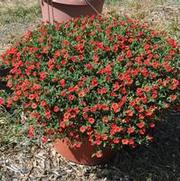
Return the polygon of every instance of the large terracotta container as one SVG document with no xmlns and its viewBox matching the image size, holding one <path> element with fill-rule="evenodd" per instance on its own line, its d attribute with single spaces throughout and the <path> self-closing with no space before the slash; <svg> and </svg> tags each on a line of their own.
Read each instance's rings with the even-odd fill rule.
<svg viewBox="0 0 180 181">
<path fill-rule="evenodd" d="M 103 156 L 101 158 L 93 157 L 92 158 L 92 154 L 96 152 L 96 147 L 91 145 L 89 141 L 87 140 L 83 140 L 82 145 L 78 148 L 72 147 L 72 145 L 68 138 L 64 139 L 57 139 L 54 143 L 55 150 L 61 155 L 68 160 L 72 162 L 84 165 L 95 165 L 104 163 L 110 160 L 114 154 L 114 153 L 112 150 L 108 149 L 107 150 L 103 152 Z"/>
<path fill-rule="evenodd" d="M 41 5 L 43 20 L 45 22 L 49 21 L 48 22 L 52 23 L 55 21 L 59 22 L 66 21 L 72 18 L 81 16 L 92 15 L 97 15 L 97 14 L 102 12 L 103 4 L 104 4 L 104 0 L 39 0 L 41 1 Z"/>
</svg>

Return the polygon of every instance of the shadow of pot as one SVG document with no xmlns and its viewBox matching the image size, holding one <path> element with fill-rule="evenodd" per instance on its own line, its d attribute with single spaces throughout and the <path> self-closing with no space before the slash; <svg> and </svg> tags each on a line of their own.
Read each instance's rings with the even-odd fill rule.
<svg viewBox="0 0 180 181">
<path fill-rule="evenodd" d="M 104 151 L 103 152 L 103 156 L 100 158 L 95 157 L 97 156 L 92 157 L 93 154 L 97 151 L 96 146 L 93 145 L 86 139 L 83 140 L 81 145 L 80 148 L 76 148 L 72 146 L 72 144 L 68 138 L 64 138 L 66 139 L 57 139 L 54 143 L 54 147 L 57 152 L 66 159 L 72 162 L 77 163 L 83 165 L 87 165 L 91 166 L 101 164 L 103 164 L 109 161 L 113 157 L 115 153 L 112 150 L 108 149 Z"/>
<path fill-rule="evenodd" d="M 48 22 L 53 23 L 54 21 L 59 22 L 61 22 L 69 20 L 69 19 L 81 16 L 92 15 L 97 15 L 97 14 L 102 12 L 103 7 L 104 3 L 104 0 L 41 0 L 41 5 L 43 20 L 44 22 Z"/>
</svg>

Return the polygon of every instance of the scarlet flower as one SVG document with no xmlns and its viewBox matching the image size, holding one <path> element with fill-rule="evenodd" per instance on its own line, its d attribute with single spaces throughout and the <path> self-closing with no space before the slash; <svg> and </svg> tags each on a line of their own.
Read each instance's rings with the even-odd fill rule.
<svg viewBox="0 0 180 181">
<path fill-rule="evenodd" d="M 170 89 L 173 90 L 177 89 L 177 88 L 179 85 L 179 81 L 177 79 L 173 79 L 172 82 L 171 86 L 170 84 Z"/>
<path fill-rule="evenodd" d="M 129 127 L 127 131 L 129 135 L 130 134 L 131 134 L 135 132 L 135 128 L 133 127 Z"/>
<path fill-rule="evenodd" d="M 88 114 L 85 112 L 83 112 L 83 118 L 86 119 L 88 118 Z"/>
<path fill-rule="evenodd" d="M 64 129 L 65 129 L 66 125 L 64 121 L 61 121 L 60 123 L 60 127 Z"/>
<path fill-rule="evenodd" d="M 116 54 L 119 48 L 119 45 L 117 43 L 115 46 L 114 44 L 113 50 Z"/>
<path fill-rule="evenodd" d="M 79 92 L 78 95 L 80 97 L 84 97 L 86 95 L 86 91 L 84 90 L 83 90 Z"/>
<path fill-rule="evenodd" d="M 118 103 L 112 103 L 112 106 L 111 107 L 115 113 L 119 112 L 120 109 Z"/>
<path fill-rule="evenodd" d="M 57 106 L 55 106 L 53 110 L 55 113 L 59 112 L 59 107 Z"/>
<path fill-rule="evenodd" d="M 134 113 L 133 111 L 129 109 L 129 110 L 126 111 L 127 116 L 131 117 L 135 114 Z"/>
<path fill-rule="evenodd" d="M 108 137 L 106 134 L 102 134 L 101 137 L 102 140 L 105 141 L 109 138 Z"/>
<path fill-rule="evenodd" d="M 145 123 L 143 122 L 139 122 L 141 123 L 137 123 L 138 128 L 142 129 L 143 127 L 144 129 Z"/>
<path fill-rule="evenodd" d="M 48 139 L 46 136 L 43 136 L 42 139 L 41 139 L 43 144 L 47 143 Z"/>
<path fill-rule="evenodd" d="M 102 94 L 106 94 L 107 93 L 107 89 L 104 87 L 100 89 L 98 89 L 98 93 L 102 95 Z"/>
<path fill-rule="evenodd" d="M 102 141 L 99 139 L 98 138 L 95 142 L 96 146 L 97 144 L 98 146 L 102 144 Z"/>
<path fill-rule="evenodd" d="M 83 133 L 86 131 L 86 127 L 85 126 L 81 126 L 80 128 L 80 132 Z"/>
<path fill-rule="evenodd" d="M 0 97 L 0 105 L 4 105 L 4 99 Z"/>
<path fill-rule="evenodd" d="M 66 84 L 66 81 L 63 79 L 60 80 L 60 85 L 64 88 Z"/>
<path fill-rule="evenodd" d="M 76 148 L 80 148 L 82 144 L 81 142 L 77 142 L 79 143 L 75 143 L 74 145 Z"/>
<path fill-rule="evenodd" d="M 155 90 L 153 90 L 152 98 L 155 99 L 158 97 L 158 92 Z"/>
<path fill-rule="evenodd" d="M 141 88 L 137 88 L 136 92 L 139 97 L 141 97 L 143 94 L 143 89 Z"/>
<path fill-rule="evenodd" d="M 28 133 L 28 137 L 32 139 L 35 135 L 35 130 L 33 125 L 30 125 Z"/>
<path fill-rule="evenodd" d="M 172 48 L 169 52 L 171 56 L 175 55 L 175 52 Z"/>
<path fill-rule="evenodd" d="M 124 60 L 123 56 L 119 56 L 118 59 L 119 62 L 122 62 Z"/>
<path fill-rule="evenodd" d="M 46 73 L 48 72 L 41 72 L 39 73 L 40 77 L 40 80 L 45 80 L 48 74 Z"/>
<path fill-rule="evenodd" d="M 129 144 L 129 140 L 127 139 L 122 139 L 122 144 L 124 145 L 128 145 Z"/>
<path fill-rule="evenodd" d="M 112 123 L 111 128 L 110 134 L 112 135 L 116 135 L 115 134 L 120 132 L 124 129 L 123 128 L 116 125 L 117 124 L 113 124 Z"/>
<path fill-rule="evenodd" d="M 37 108 L 37 104 L 36 103 L 32 103 L 31 107 L 33 108 L 31 109 L 36 109 Z"/>
<path fill-rule="evenodd" d="M 92 83 L 91 81 L 91 85 L 95 87 L 98 86 L 98 82 L 97 78 L 93 78 Z"/>
<path fill-rule="evenodd" d="M 75 97 L 74 95 L 69 95 L 68 99 L 70 100 L 68 101 L 72 101 L 76 98 Z"/>
<path fill-rule="evenodd" d="M 107 104 L 103 104 L 99 107 L 101 107 L 101 110 L 106 111 L 110 110 L 109 109 L 109 106 L 105 105 Z"/>
<path fill-rule="evenodd" d="M 141 71 L 141 72 L 144 77 L 148 77 L 149 75 L 149 73 L 147 69 L 145 68 L 144 67 Z"/>
<path fill-rule="evenodd" d="M 144 120 L 145 116 L 143 114 L 139 114 L 139 119 Z"/>
<path fill-rule="evenodd" d="M 147 44 L 144 46 L 145 50 L 149 50 L 150 49 L 150 45 L 148 44 Z"/>
<path fill-rule="evenodd" d="M 47 106 L 47 102 L 44 100 L 42 101 L 41 101 L 40 105 L 43 107 Z"/>
<path fill-rule="evenodd" d="M 175 95 L 170 95 L 170 97 L 171 101 L 175 101 L 177 98 L 177 96 Z"/>
<path fill-rule="evenodd" d="M 127 52 L 127 58 L 131 58 L 132 56 L 132 52 L 133 51 L 129 50 Z"/>
<path fill-rule="evenodd" d="M 114 138 L 113 143 L 117 144 L 121 141 L 120 140 L 119 138 Z"/>
<path fill-rule="evenodd" d="M 54 53 L 55 57 L 56 58 L 60 57 L 61 53 L 60 50 L 56 50 L 55 55 Z"/>
<path fill-rule="evenodd" d="M 28 98 L 31 100 L 35 99 L 35 94 L 30 94 Z"/>
<path fill-rule="evenodd" d="M 88 120 L 90 124 L 94 124 L 95 120 L 94 118 L 89 118 Z"/>
<path fill-rule="evenodd" d="M 139 133 L 142 135 L 145 135 L 146 131 L 146 129 L 144 128 L 140 130 L 139 129 Z"/>
<path fill-rule="evenodd" d="M 155 127 L 155 123 L 151 122 L 150 124 L 150 128 L 154 128 Z"/>
<path fill-rule="evenodd" d="M 92 69 L 94 68 L 92 64 L 88 63 L 89 64 L 85 64 L 85 66 L 88 70 L 92 71 L 90 70 L 94 70 Z"/>
<path fill-rule="evenodd" d="M 46 110 L 45 115 L 46 113 L 46 118 L 49 119 L 51 118 L 51 114 L 50 110 Z"/>
<path fill-rule="evenodd" d="M 150 86 L 145 86 L 144 91 L 148 93 L 151 89 Z"/>
<path fill-rule="evenodd" d="M 175 40 L 171 38 L 170 38 L 166 41 L 174 48 L 178 47 L 177 46 L 177 44 Z"/>
</svg>

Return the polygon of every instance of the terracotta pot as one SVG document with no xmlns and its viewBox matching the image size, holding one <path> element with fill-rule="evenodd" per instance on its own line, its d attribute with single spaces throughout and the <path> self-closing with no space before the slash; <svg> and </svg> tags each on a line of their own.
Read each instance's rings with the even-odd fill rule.
<svg viewBox="0 0 180 181">
<path fill-rule="evenodd" d="M 58 139 L 54 142 L 54 146 L 57 152 L 65 158 L 70 161 L 76 163 L 84 165 L 93 165 L 102 164 L 110 160 L 114 154 L 114 152 L 113 151 L 109 149 L 103 152 L 103 156 L 101 158 L 93 157 L 92 158 L 92 154 L 96 152 L 96 147 L 91 145 L 89 141 L 85 140 L 83 141 L 81 146 L 78 148 L 72 147 L 72 143 L 67 138 L 65 139 Z"/>
<path fill-rule="evenodd" d="M 55 21 L 60 22 L 69 20 L 69 19 L 81 16 L 92 15 L 96 15 L 97 13 L 101 13 L 103 8 L 104 0 L 39 0 L 41 1 L 41 5 L 43 20 L 45 22 L 49 21 L 48 22 L 52 23 Z"/>
</svg>

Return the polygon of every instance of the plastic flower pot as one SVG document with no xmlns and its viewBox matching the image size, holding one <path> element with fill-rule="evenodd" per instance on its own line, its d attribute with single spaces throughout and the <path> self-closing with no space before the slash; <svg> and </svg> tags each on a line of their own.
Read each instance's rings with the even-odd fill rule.
<svg viewBox="0 0 180 181">
<path fill-rule="evenodd" d="M 104 4 L 104 0 L 41 0 L 41 5 L 43 20 L 44 22 L 48 22 L 53 23 L 54 21 L 59 22 L 66 21 L 72 18 L 89 15 L 97 15 L 97 14 L 102 12 L 103 4 Z"/>
<path fill-rule="evenodd" d="M 57 139 L 54 143 L 55 150 L 66 159 L 72 162 L 77 163 L 83 165 L 91 165 L 89 166 L 101 164 L 105 163 L 111 159 L 114 154 L 114 153 L 112 150 L 108 149 L 104 151 L 102 151 L 102 157 L 99 158 L 95 156 L 93 158 L 92 156 L 96 151 L 96 146 L 91 145 L 89 141 L 85 139 L 83 140 L 81 145 L 79 148 L 73 147 L 72 142 L 67 138 L 63 139 Z"/>
</svg>

